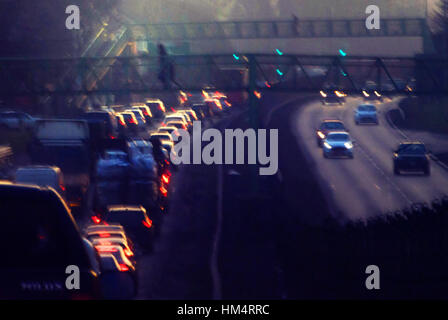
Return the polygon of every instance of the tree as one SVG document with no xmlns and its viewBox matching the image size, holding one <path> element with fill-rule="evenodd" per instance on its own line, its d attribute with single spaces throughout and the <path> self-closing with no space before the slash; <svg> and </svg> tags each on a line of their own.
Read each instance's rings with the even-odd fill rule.
<svg viewBox="0 0 448 320">
<path fill-rule="evenodd" d="M 433 14 L 432 19 L 435 31 L 436 37 L 439 39 L 441 44 L 438 49 L 441 51 L 442 55 L 448 56 L 448 0 L 439 0 L 438 6 Z"/>
</svg>

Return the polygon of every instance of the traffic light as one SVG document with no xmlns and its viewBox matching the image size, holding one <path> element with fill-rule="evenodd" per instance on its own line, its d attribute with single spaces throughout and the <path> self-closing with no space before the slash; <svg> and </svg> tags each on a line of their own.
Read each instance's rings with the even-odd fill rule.
<svg viewBox="0 0 448 320">
<path fill-rule="evenodd" d="M 234 52 L 233 57 L 235 60 L 239 60 L 241 58 L 235 53 Z"/>
<path fill-rule="evenodd" d="M 340 55 L 344 57 L 348 55 L 347 54 L 343 49 L 339 49 L 339 51 Z"/>
<path fill-rule="evenodd" d="M 284 53 L 282 51 L 277 48 L 276 50 L 275 48 L 275 52 L 279 55 L 282 56 Z"/>
<path fill-rule="evenodd" d="M 277 67 L 276 71 L 278 75 L 283 76 L 284 73 L 278 68 Z"/>
</svg>

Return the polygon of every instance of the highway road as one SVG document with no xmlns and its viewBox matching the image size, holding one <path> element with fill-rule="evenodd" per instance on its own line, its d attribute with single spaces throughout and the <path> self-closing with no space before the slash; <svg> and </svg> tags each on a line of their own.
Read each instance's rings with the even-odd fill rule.
<svg viewBox="0 0 448 320">
<path fill-rule="evenodd" d="M 296 138 L 297 143 L 308 159 L 310 170 L 314 170 L 319 179 L 321 187 L 329 203 L 332 214 L 342 222 L 349 220 L 367 219 L 373 216 L 401 209 L 408 206 L 414 202 L 429 202 L 435 198 L 448 193 L 448 171 L 432 160 L 430 177 L 414 174 L 410 175 L 394 176 L 392 154 L 399 142 L 404 141 L 404 137 L 390 125 L 386 118 L 387 110 L 396 105 L 399 99 L 376 103 L 379 111 L 379 125 L 355 125 L 354 120 L 354 110 L 362 102 L 362 98 L 348 98 L 344 105 L 323 105 L 319 102 L 310 103 L 297 109 L 291 120 L 291 127 Z M 354 152 L 354 159 L 325 159 L 322 154 L 322 150 L 317 145 L 315 132 L 323 119 L 338 119 L 343 121 L 355 143 Z"/>
</svg>

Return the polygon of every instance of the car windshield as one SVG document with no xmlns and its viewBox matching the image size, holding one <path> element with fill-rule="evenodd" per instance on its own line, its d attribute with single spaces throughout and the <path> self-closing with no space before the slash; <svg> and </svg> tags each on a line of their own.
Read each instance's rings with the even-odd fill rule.
<svg viewBox="0 0 448 320">
<path fill-rule="evenodd" d="M 334 130 L 335 129 L 344 129 L 344 127 L 343 123 L 335 121 L 333 122 L 324 122 L 321 126 L 322 129 Z"/>
<path fill-rule="evenodd" d="M 349 139 L 349 138 L 348 134 L 342 133 L 338 133 L 336 134 L 332 134 L 328 135 L 327 140 L 332 141 L 348 141 Z"/>
<path fill-rule="evenodd" d="M 424 145 L 422 144 L 403 144 L 399 146 L 398 153 L 411 154 L 424 154 L 426 153 L 426 149 Z"/>
</svg>

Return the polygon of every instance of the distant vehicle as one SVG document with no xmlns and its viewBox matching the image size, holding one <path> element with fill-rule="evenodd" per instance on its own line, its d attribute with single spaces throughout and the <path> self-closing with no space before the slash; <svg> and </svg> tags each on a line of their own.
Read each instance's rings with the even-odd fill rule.
<svg viewBox="0 0 448 320">
<path fill-rule="evenodd" d="M 185 126 L 188 127 L 188 123 L 185 118 L 182 114 L 173 113 L 166 116 L 165 117 L 162 123 L 162 125 L 167 125 L 167 123 L 175 121 L 179 121 L 183 123 L 184 123 Z"/>
<path fill-rule="evenodd" d="M 117 121 L 118 131 L 118 136 L 121 137 L 125 137 L 127 134 L 128 127 L 125 120 L 124 116 L 121 114 L 116 114 L 115 116 Z"/>
<path fill-rule="evenodd" d="M 142 111 L 143 115 L 147 125 L 148 125 L 152 122 L 153 116 L 153 115 L 149 107 L 145 105 L 132 105 L 132 109 L 136 109 Z"/>
<path fill-rule="evenodd" d="M 382 96 L 381 91 L 376 82 L 368 80 L 370 81 L 367 81 L 362 89 L 362 94 L 365 100 L 375 100 L 382 101 Z"/>
<path fill-rule="evenodd" d="M 50 187 L 57 191 L 60 196 L 64 199 L 66 199 L 66 189 L 62 172 L 61 172 L 60 168 L 52 166 L 29 166 L 27 167 L 21 167 L 16 170 L 15 179 L 15 183 L 26 184 L 30 184 L 39 186 L 44 187 Z"/>
<path fill-rule="evenodd" d="M 204 104 L 195 104 L 191 106 L 192 110 L 194 111 L 200 121 L 206 118 L 206 115 L 207 117 L 209 113 L 208 110 L 208 106 L 203 103 Z"/>
<path fill-rule="evenodd" d="M 219 99 L 205 99 L 205 103 L 209 108 L 208 113 L 209 111 L 209 116 L 212 116 L 219 113 L 224 110 L 223 109 L 221 102 L 220 103 Z"/>
<path fill-rule="evenodd" d="M 128 109 L 124 111 L 126 112 L 130 112 L 134 114 L 137 121 L 137 126 L 139 130 L 144 130 L 146 126 L 146 121 L 142 111 L 137 109 Z"/>
<path fill-rule="evenodd" d="M 35 119 L 27 113 L 14 111 L 0 112 L 0 128 L 4 127 L 8 129 L 17 129 L 15 130 L 23 129 L 30 130 L 34 128 Z"/>
<path fill-rule="evenodd" d="M 128 239 L 124 239 L 119 237 L 111 237 L 107 238 L 100 238 L 93 240 L 92 244 L 95 247 L 99 245 L 107 246 L 108 245 L 120 245 L 123 249 L 126 256 L 129 259 L 134 263 L 133 258 L 135 255 L 132 248 L 128 241 Z"/>
<path fill-rule="evenodd" d="M 195 121 L 199 120 L 195 112 L 191 109 L 181 109 L 183 110 L 178 110 L 179 113 L 185 113 L 189 115 L 191 121 Z"/>
<path fill-rule="evenodd" d="M 90 182 L 90 174 L 94 155 L 91 148 L 89 137 L 89 128 L 87 122 L 83 120 L 57 119 L 42 119 L 36 121 L 34 139 L 30 149 L 30 156 L 34 164 L 55 166 L 60 168 L 64 175 L 67 199 L 69 204 L 72 208 L 78 208 L 83 206 L 84 202 L 84 196 L 88 189 Z"/>
<path fill-rule="evenodd" d="M 146 104 L 150 109 L 152 113 L 155 118 L 163 118 L 166 112 L 166 108 L 163 102 L 159 99 L 148 99 L 146 102 Z"/>
<path fill-rule="evenodd" d="M 334 157 L 346 157 L 353 158 L 353 143 L 350 137 L 349 133 L 342 131 L 333 131 L 328 134 L 323 142 L 323 154 L 325 158 Z"/>
<path fill-rule="evenodd" d="M 112 238 L 110 237 L 119 238 L 126 240 L 128 239 L 126 234 L 124 231 L 101 229 L 97 230 L 86 231 L 86 238 L 91 242 L 95 241 L 96 239 L 103 238 Z"/>
<path fill-rule="evenodd" d="M 109 206 L 104 220 L 108 222 L 120 223 L 125 229 L 131 237 L 134 236 L 136 241 L 137 241 L 142 245 L 149 248 L 152 244 L 154 234 L 153 233 L 153 224 L 152 220 L 148 216 L 146 210 L 141 206 L 123 206 L 117 205 L 117 206 Z"/>
<path fill-rule="evenodd" d="M 193 123 L 189 115 L 190 114 L 188 114 L 184 112 L 177 112 L 174 114 L 182 116 L 187 124 L 189 128 L 192 127 Z"/>
<path fill-rule="evenodd" d="M 79 232 L 75 221 L 71 215 L 70 211 L 55 191 L 47 188 L 15 185 L 10 183 L 0 183 L 0 217 L 2 224 L 2 231 L 0 235 L 0 240 L 3 245 L 2 250 L 2 262 L 0 266 L 0 299 L 101 299 L 99 277 L 101 273 L 98 262 L 89 250 Z M 76 265 L 80 271 L 80 290 L 68 290 L 65 285 L 67 277 L 66 268 L 71 265 Z"/>
<path fill-rule="evenodd" d="M 114 139 L 118 136 L 118 127 L 114 112 L 108 111 L 90 111 L 82 114 L 82 119 L 86 120 L 89 126 L 90 134 L 91 139 L 95 140 Z"/>
<path fill-rule="evenodd" d="M 331 104 L 336 103 L 342 105 L 345 101 L 346 94 L 341 91 L 334 88 L 328 88 L 320 91 L 320 94 L 322 98 L 322 104 Z"/>
<path fill-rule="evenodd" d="M 155 138 L 159 139 L 160 142 L 167 141 L 173 143 L 173 138 L 171 134 L 167 132 L 156 132 L 151 134 L 151 139 Z M 169 127 L 172 128 L 174 127 Z"/>
<path fill-rule="evenodd" d="M 159 127 L 158 130 L 159 133 L 167 133 L 171 135 L 172 138 L 174 135 L 178 135 L 177 128 L 173 126 L 165 126 L 163 127 Z"/>
<path fill-rule="evenodd" d="M 131 133 L 136 134 L 139 129 L 138 121 L 134 113 L 130 112 L 122 112 L 119 114 L 123 117 L 128 129 Z"/>
<path fill-rule="evenodd" d="M 179 131 L 180 129 L 187 130 L 188 130 L 188 128 L 184 121 L 178 121 L 170 120 L 166 123 L 167 126 L 176 127 Z"/>
<path fill-rule="evenodd" d="M 347 131 L 342 121 L 338 120 L 324 120 L 316 131 L 316 137 L 318 146 L 320 146 L 321 147 L 324 140 L 328 134 L 329 132 L 336 131 Z"/>
<path fill-rule="evenodd" d="M 356 108 L 354 118 L 356 124 L 369 123 L 379 124 L 378 115 L 377 109 L 374 105 L 370 104 L 361 104 Z"/>
<path fill-rule="evenodd" d="M 424 144 L 419 142 L 404 142 L 399 145 L 393 156 L 394 174 L 399 175 L 402 171 L 409 172 L 422 172 L 426 175 L 430 175 L 430 159 L 428 153 Z"/>
</svg>

